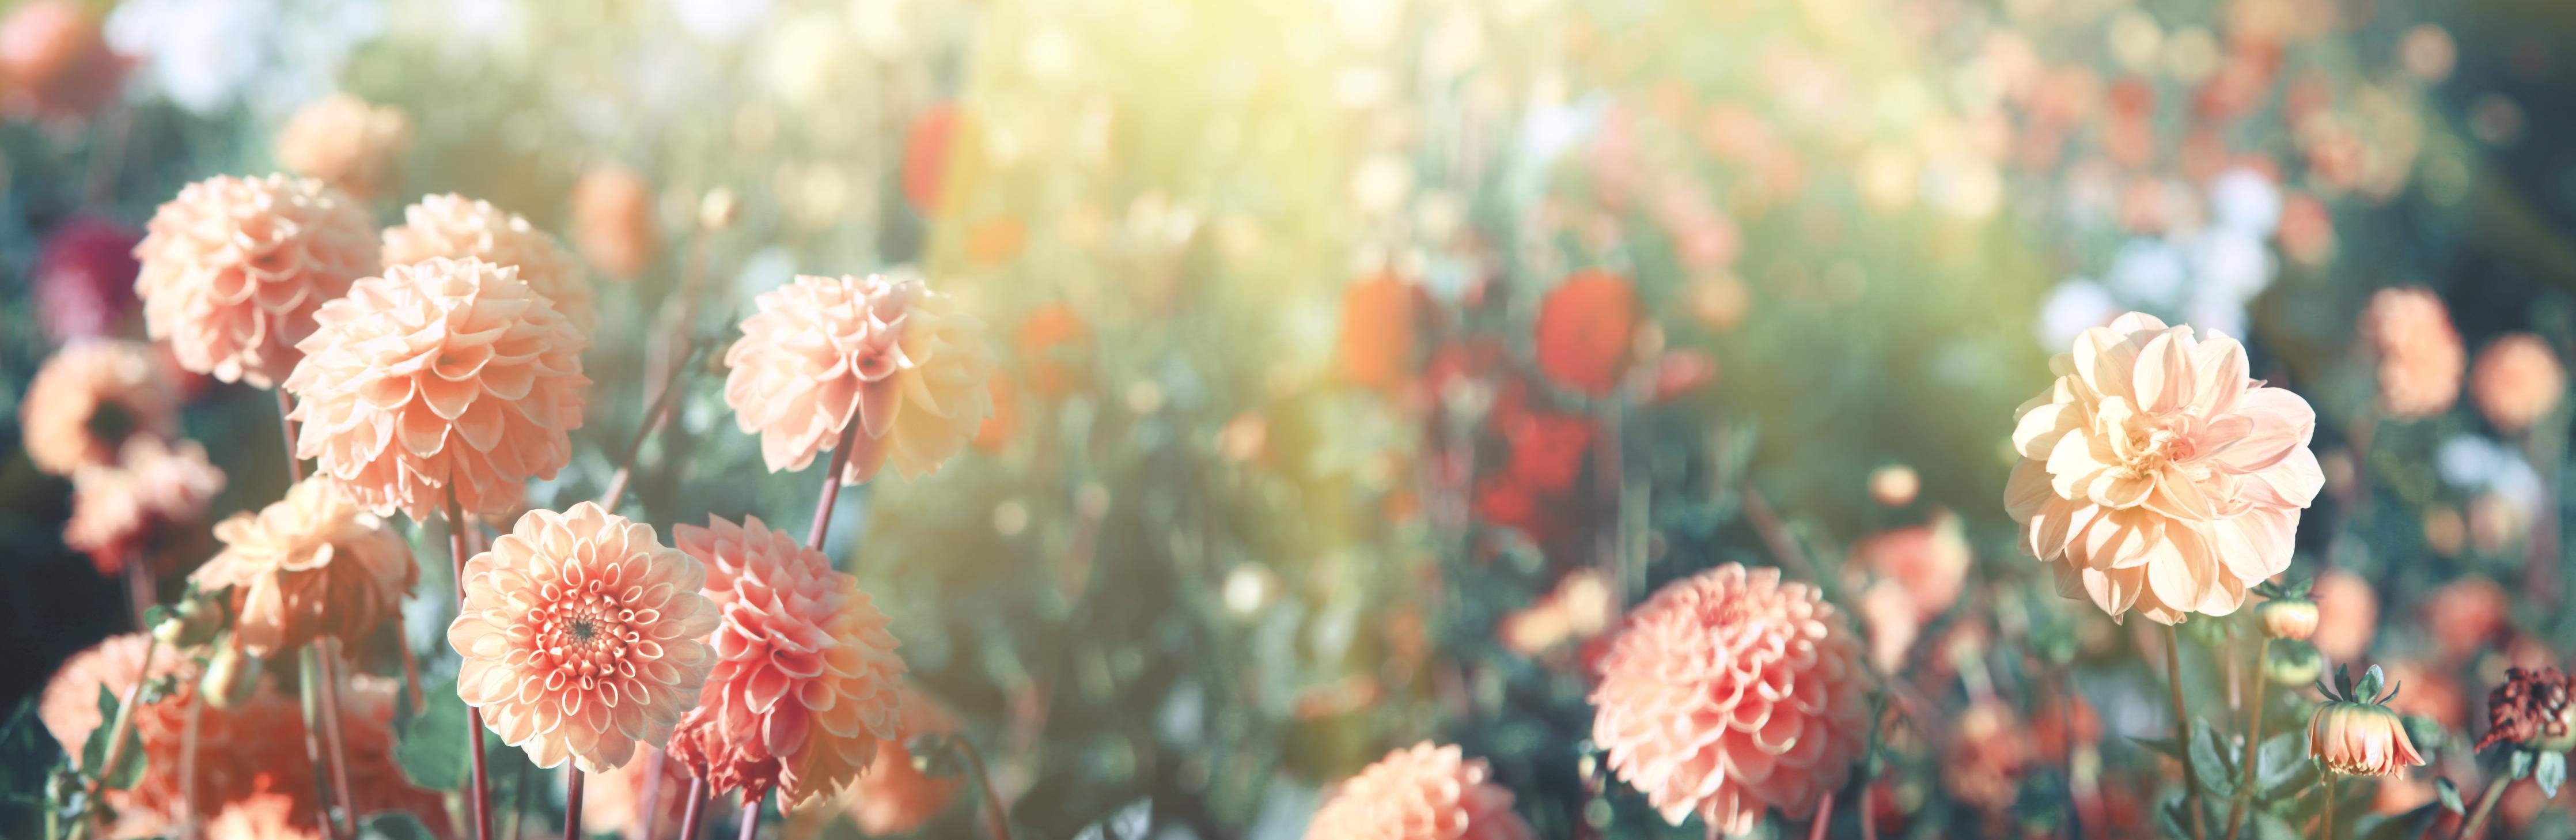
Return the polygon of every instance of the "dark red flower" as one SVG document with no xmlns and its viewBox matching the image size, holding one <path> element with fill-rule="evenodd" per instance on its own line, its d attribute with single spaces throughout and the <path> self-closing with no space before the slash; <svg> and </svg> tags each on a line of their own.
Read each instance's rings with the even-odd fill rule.
<svg viewBox="0 0 2576 840">
<path fill-rule="evenodd" d="M 64 222 L 44 241 L 30 276 L 40 325 L 48 338 L 58 344 L 82 337 L 110 337 L 120 334 L 141 306 L 133 287 L 140 267 L 132 252 L 142 233 L 100 218 L 83 216 Z"/>
</svg>

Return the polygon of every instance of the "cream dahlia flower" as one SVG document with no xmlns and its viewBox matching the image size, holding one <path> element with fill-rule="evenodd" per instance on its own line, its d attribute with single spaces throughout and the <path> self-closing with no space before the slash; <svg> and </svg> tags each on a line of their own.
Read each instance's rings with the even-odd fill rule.
<svg viewBox="0 0 2576 840">
<path fill-rule="evenodd" d="M 161 528 L 203 519 L 209 502 L 227 483 L 223 472 L 209 463 L 204 448 L 194 441 L 181 441 L 173 447 L 156 438 L 138 436 L 128 439 L 115 466 L 85 466 L 75 473 L 73 512 L 62 533 L 67 546 L 88 553 L 103 575 L 119 574 L 128 555 L 149 545 Z"/>
<path fill-rule="evenodd" d="M 2421 419 L 2446 412 L 2458 398 L 2466 352 L 2440 298 L 2423 287 L 2384 288 L 2374 293 L 2361 317 L 2359 333 L 2379 354 L 2378 376 L 2381 408 L 2398 419 Z"/>
<path fill-rule="evenodd" d="M 2486 347 L 2471 372 L 2472 394 L 2479 408 L 2499 430 L 2512 434 L 2529 428 L 2555 408 L 2567 389 L 2566 371 L 2548 342 L 2530 333 L 2514 333 L 2498 338 Z"/>
<path fill-rule="evenodd" d="M 548 300 L 586 336 L 596 331 L 597 319 L 593 288 L 584 270 L 553 236 L 532 226 L 525 218 L 487 202 L 453 194 L 429 195 L 404 209 L 405 223 L 384 230 L 381 256 L 385 265 L 413 264 L 435 257 L 458 259 L 473 257 L 499 266 L 517 266 L 519 279 Z"/>
<path fill-rule="evenodd" d="M 2199 341 L 2188 326 L 2170 327 L 2149 315 L 2131 313 L 2079 335 L 2073 352 L 2051 360 L 2056 384 L 2020 407 L 2012 440 L 2021 457 L 2007 484 L 2005 506 L 2022 527 L 2022 548 L 2053 567 L 2062 595 L 2087 596 L 2116 621 L 2134 609 L 2156 623 L 2175 624 L 2192 614 L 2229 615 L 2245 602 L 2248 587 L 2287 569 L 2299 515 L 2320 490 L 2324 475 L 2308 444 L 2315 427 L 2314 412 L 2297 394 L 2250 379 L 2243 345 L 2216 332 Z"/>
<path fill-rule="evenodd" d="M 1748 832 L 1769 807 L 1804 814 L 1825 794 L 1840 787 L 1867 747 L 1868 695 L 1876 680 L 1863 662 L 1861 642 L 1844 615 L 1805 583 L 1781 583 L 1779 570 L 1730 563 L 1668 585 L 1631 612 L 1599 666 L 1593 739 L 1607 751 L 1608 768 L 1641 791 L 1668 822 L 1677 825 L 1696 812 L 1715 830 Z"/>
<path fill-rule="evenodd" d="M 363 206 L 348 195 L 317 180 L 273 175 L 255 180 L 226 176 L 190 184 L 157 210 L 134 254 L 142 265 L 134 288 L 144 302 L 147 332 L 154 340 L 167 339 L 183 369 L 265 388 L 288 375 L 300 356 L 296 345 L 313 331 L 317 307 L 346 293 L 354 281 L 378 270 L 373 220 Z"/>
<path fill-rule="evenodd" d="M 327 182 L 362 200 L 374 197 L 389 179 L 396 164 L 412 142 L 412 123 L 401 110 L 388 106 L 376 106 L 348 94 L 338 94 L 303 106 L 292 115 L 276 137 L 273 155 L 288 170 Z"/>
<path fill-rule="evenodd" d="M 1397 749 L 1337 786 L 1313 817 L 1304 836 L 1312 840 L 1526 840 L 1534 835 L 1511 809 L 1513 794 L 1489 780 L 1490 771 L 1482 759 L 1465 759 L 1458 746 L 1436 746 L 1427 740 L 1407 749 Z"/>
<path fill-rule="evenodd" d="M 465 567 L 466 598 L 447 638 L 464 659 L 457 688 L 464 702 L 481 710 L 487 726 L 542 767 L 557 767 L 569 758 L 583 772 L 599 772 L 624 765 L 639 748 L 665 745 L 682 712 L 695 706 L 714 656 L 703 638 L 717 627 L 718 610 L 700 591 L 708 571 L 698 560 L 660 543 L 652 529 L 584 501 L 563 513 L 532 510 Z"/>
<path fill-rule="evenodd" d="M 704 705 L 689 714 L 674 753 L 718 791 L 739 789 L 750 802 L 775 787 L 785 807 L 799 807 L 840 792 L 873 760 L 881 742 L 896 739 L 904 664 L 884 617 L 850 575 L 834 570 L 827 555 L 751 517 L 740 525 L 714 517 L 708 527 L 678 526 L 673 530 L 679 549 L 707 565 L 706 595 L 724 615 L 712 638 L 717 660 L 708 677 Z"/>
<path fill-rule="evenodd" d="M 527 479 L 553 477 L 570 458 L 569 431 L 581 425 L 587 380 L 580 357 L 587 339 L 546 300 L 516 278 L 517 269 L 470 259 L 432 258 L 419 264 L 388 266 L 383 277 L 364 279 L 316 313 L 320 328 L 299 347 L 307 356 L 283 385 L 299 399 L 291 417 L 302 422 L 295 454 L 316 460 L 319 472 L 341 480 L 352 499 L 384 516 L 398 507 L 417 520 L 442 507 L 450 490 L 468 514 L 506 515 L 522 502 Z"/>
<path fill-rule="evenodd" d="M 920 280 L 800 276 L 792 283 L 758 297 L 759 312 L 742 322 L 743 337 L 727 351 L 725 397 L 743 431 L 761 435 L 764 459 L 771 472 L 805 469 L 818 452 L 832 449 L 852 422 L 861 425 L 842 475 L 845 483 L 864 483 L 888 459 L 906 478 L 931 473 L 965 446 L 994 407 L 986 384 L 996 372 L 995 357 L 985 342 L 985 325 L 948 296 L 929 290 Z"/>
<path fill-rule="evenodd" d="M 171 437 L 178 432 L 176 401 L 147 345 L 129 341 L 90 339 L 67 345 L 45 361 L 31 381 L 18 409 L 24 448 L 32 464 L 49 474 L 69 476 L 83 466 L 112 464 L 130 436 Z"/>
<path fill-rule="evenodd" d="M 348 499 L 336 479 L 316 475 L 291 487 L 283 498 L 255 514 L 238 513 L 214 527 L 214 535 L 226 547 L 190 576 L 203 592 L 228 588 L 240 641 L 249 652 L 263 657 L 276 656 L 327 634 L 353 643 L 398 611 L 400 602 L 419 577 L 408 542 L 385 520 Z"/>
</svg>

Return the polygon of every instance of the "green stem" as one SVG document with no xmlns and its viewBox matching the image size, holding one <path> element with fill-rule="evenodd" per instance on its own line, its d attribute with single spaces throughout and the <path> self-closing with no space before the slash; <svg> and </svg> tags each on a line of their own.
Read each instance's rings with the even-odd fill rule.
<svg viewBox="0 0 2576 840">
<path fill-rule="evenodd" d="M 98 808 L 107 780 L 121 760 L 124 749 L 134 725 L 134 710 L 144 683 L 148 682 L 152 664 L 159 647 L 158 636 L 146 631 L 147 646 L 136 676 L 136 682 L 127 689 L 111 724 L 110 739 L 99 766 L 87 769 L 94 776 L 83 807 L 83 817 L 72 829 L 71 840 L 80 840 L 88 836 L 90 829 L 98 820 Z"/>
<path fill-rule="evenodd" d="M 2166 656 L 2170 693 L 2176 727 L 2176 743 L 2181 746 L 2183 757 L 2182 764 L 2185 787 L 2185 819 L 2192 840 L 2205 840 L 2204 817 L 2195 773 L 2189 758 L 2192 735 L 2182 685 L 2179 656 L 2179 636 L 2173 625 L 2165 625 Z"/>
<path fill-rule="evenodd" d="M 2228 826 L 2225 840 L 2237 840 L 2241 830 L 2244 811 L 2249 802 L 2256 775 L 2263 726 L 2265 693 L 2269 680 L 2266 672 L 2271 639 L 2267 634 L 2258 645 L 2258 654 L 2254 662 L 2255 680 L 2251 702 L 2247 708 L 2248 726 L 2242 781 L 2233 799 L 2226 822 Z"/>
<path fill-rule="evenodd" d="M 2334 833 L 2335 796 L 2339 773 L 2329 770 L 2325 776 L 2325 783 L 2320 840 L 2332 840 Z"/>
<path fill-rule="evenodd" d="M 2480 836 L 2486 821 L 2500 800 L 2503 793 L 2513 779 L 2511 774 L 2502 768 L 2497 768 L 2476 805 L 2464 821 L 2458 833 L 2454 835 L 2454 840 L 2465 840 Z"/>
<path fill-rule="evenodd" d="M 993 784 L 978 750 L 969 739 L 958 737 L 949 741 L 957 748 L 968 767 L 969 772 L 981 790 L 984 807 L 995 840 L 1011 840 L 1006 812 L 1000 800 L 1000 794 Z"/>
</svg>

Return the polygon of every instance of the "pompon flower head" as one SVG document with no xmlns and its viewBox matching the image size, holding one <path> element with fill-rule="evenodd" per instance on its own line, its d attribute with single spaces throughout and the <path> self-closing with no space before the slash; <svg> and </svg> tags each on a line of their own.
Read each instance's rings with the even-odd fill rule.
<svg viewBox="0 0 2576 840">
<path fill-rule="evenodd" d="M 725 397 L 743 431 L 761 435 L 764 460 L 772 472 L 804 469 L 818 453 L 834 448 L 850 424 L 859 424 L 842 478 L 848 484 L 864 483 L 888 460 L 907 478 L 931 473 L 966 445 L 993 409 L 987 383 L 997 368 L 981 321 L 962 310 L 954 298 L 929 290 L 923 282 L 872 276 L 865 278 L 804 276 L 758 297 L 759 312 L 742 322 L 743 337 L 727 351 Z"/>
<path fill-rule="evenodd" d="M 1409 748 L 1395 750 L 1335 787 L 1313 818 L 1304 836 L 1312 840 L 1526 840 L 1534 835 L 1512 809 L 1513 794 L 1489 780 L 1490 771 L 1482 759 L 1465 759 L 1459 746 L 1438 746 L 1426 741 Z"/>
<path fill-rule="evenodd" d="M 716 517 L 705 527 L 682 525 L 673 529 L 678 548 L 707 566 L 705 595 L 724 616 L 712 638 L 717 660 L 709 674 L 703 705 L 689 713 L 673 746 L 673 755 L 711 783 L 713 791 L 739 790 L 748 803 L 777 789 L 784 805 L 797 808 L 842 791 L 874 759 L 881 742 L 895 739 L 905 664 L 896 651 L 899 642 L 886 630 L 888 621 L 850 575 L 834 570 L 827 555 L 751 517 L 741 525 Z"/>
<path fill-rule="evenodd" d="M 378 269 L 373 219 L 358 201 L 318 180 L 272 175 L 254 179 L 223 176 L 191 184 L 157 210 L 135 254 L 142 266 L 134 288 L 143 301 L 148 335 L 167 340 L 184 369 L 265 388 L 288 374 L 301 356 L 296 346 L 313 331 L 317 308 L 347 293 L 354 281 Z"/>
<path fill-rule="evenodd" d="M 718 625 L 717 609 L 701 592 L 708 570 L 700 561 L 660 543 L 651 527 L 583 502 L 562 513 L 534 509 L 465 566 L 465 600 L 447 636 L 464 659 L 457 688 L 463 701 L 482 710 L 487 726 L 542 767 L 557 767 L 569 758 L 584 773 L 620 767 L 641 747 L 665 745 L 682 712 L 696 706 L 714 654 L 703 639 Z"/>
<path fill-rule="evenodd" d="M 177 406 L 146 346 L 136 342 L 98 339 L 74 342 L 43 362 L 29 385 L 18 410 L 24 447 L 32 464 L 46 473 L 69 476 L 82 466 L 113 463 L 129 436 L 168 437 L 177 434 Z"/>
<path fill-rule="evenodd" d="M 1591 397 L 1605 396 L 1617 387 L 1631 359 L 1634 331 L 1639 315 L 1635 291 L 1629 280 L 1606 271 L 1588 270 L 1575 273 L 1546 295 L 1536 322 L 1536 358 L 1539 368 L 1557 385 Z"/>
<path fill-rule="evenodd" d="M 442 507 L 451 492 L 469 515 L 505 515 L 521 503 L 528 478 L 552 478 L 570 458 L 569 431 L 582 425 L 587 380 L 580 357 L 587 340 L 552 304 L 516 278 L 517 269 L 473 259 L 433 258 L 416 264 L 390 266 L 382 277 L 366 278 L 316 313 L 319 329 L 299 346 L 307 356 L 284 385 L 299 401 L 290 416 L 302 423 L 295 454 L 318 461 L 319 472 L 341 480 L 351 498 L 382 515 L 399 508 L 418 521 Z"/>
<path fill-rule="evenodd" d="M 194 441 L 182 441 L 174 446 L 155 438 L 138 436 L 128 439 L 115 466 L 88 465 L 75 472 L 73 515 L 64 527 L 65 544 L 88 554 L 103 576 L 120 574 L 129 555 L 148 548 L 168 526 L 202 520 L 209 502 L 226 485 L 223 472 L 209 463 L 204 448 Z M 156 561 L 167 566 L 175 559 L 162 556 Z"/>
<path fill-rule="evenodd" d="M 609 277 L 622 279 L 635 277 L 649 267 L 660 245 L 654 221 L 652 187 L 639 172 L 621 165 L 602 165 L 585 172 L 576 183 L 571 194 L 571 216 L 575 243 L 583 256 Z"/>
<path fill-rule="evenodd" d="M 2143 313 L 2130 313 L 2078 335 L 2074 351 L 2051 360 L 2056 384 L 2019 408 L 2012 440 L 2021 457 L 2005 489 L 2006 508 L 2021 525 L 2023 549 L 2053 567 L 2061 595 L 2089 598 L 2117 622 L 2133 610 L 2153 621 L 2172 625 L 2195 613 L 2226 616 L 2243 604 L 2250 586 L 2287 569 L 2300 511 L 2314 499 L 2324 475 L 2309 445 L 2316 419 L 2305 399 L 2248 378 L 2245 349 L 2235 340 L 2213 332 L 2197 340 L 2188 326 L 2171 327 Z"/>
<path fill-rule="evenodd" d="M 2466 351 L 2439 297 L 2424 287 L 2385 288 L 2374 293 L 2362 315 L 2358 333 L 2379 353 L 2380 408 L 2398 419 L 2421 419 L 2446 412 L 2457 400 Z"/>
<path fill-rule="evenodd" d="M 190 576 L 203 592 L 228 588 L 240 642 L 253 654 L 270 658 L 326 635 L 354 643 L 399 609 L 399 602 L 417 581 L 418 573 L 408 542 L 382 518 L 351 501 L 335 479 L 316 475 L 290 487 L 284 498 L 255 513 L 239 513 L 215 526 L 214 535 L 226 547 Z"/>
<path fill-rule="evenodd" d="M 1592 739 L 1607 750 L 1609 769 L 1642 792 L 1667 821 L 1677 825 L 1696 812 L 1715 830 L 1748 832 L 1768 807 L 1804 814 L 1827 792 L 1841 787 L 1866 747 L 1869 693 L 1876 682 L 1862 660 L 1861 642 L 1843 614 L 1805 583 L 1782 583 L 1779 570 L 1729 563 L 1668 585 L 1631 612 L 1599 666 L 1600 678 L 1590 700 L 1596 708 Z"/>
<path fill-rule="evenodd" d="M 2327 701 L 2319 705 L 2312 715 L 2308 731 L 2311 755 L 2331 771 L 2350 775 L 2393 776 L 2407 767 L 2426 764 L 2411 742 L 2400 716 L 2384 704 L 2400 687 L 2385 685 L 2382 671 L 2374 665 L 2357 685 L 2346 670 L 2338 668 L 2336 687 L 2319 686 Z"/>
<path fill-rule="evenodd" d="M 412 122 L 401 110 L 388 106 L 376 106 L 354 96 L 339 93 L 303 106 L 291 116 L 275 138 L 274 156 L 282 165 L 298 174 L 322 180 L 363 201 L 377 195 L 391 177 L 398 162 L 412 141 Z"/>
<path fill-rule="evenodd" d="M 546 298 L 587 337 L 596 330 L 597 318 L 593 288 L 584 270 L 553 236 L 532 226 L 524 217 L 501 209 L 491 203 L 454 194 L 429 195 L 404 210 L 405 223 L 383 231 L 382 260 L 387 266 L 416 263 L 435 257 L 458 259 L 473 257 L 497 265 L 518 267 L 518 279 Z"/>
<path fill-rule="evenodd" d="M 2567 388 L 2566 371 L 2553 349 L 2543 339 L 2528 333 L 2514 333 L 2498 338 L 2487 346 L 2475 364 L 2471 378 L 2472 395 L 2479 408 L 2499 430 L 2512 434 L 2529 428 L 2557 407 Z"/>
</svg>

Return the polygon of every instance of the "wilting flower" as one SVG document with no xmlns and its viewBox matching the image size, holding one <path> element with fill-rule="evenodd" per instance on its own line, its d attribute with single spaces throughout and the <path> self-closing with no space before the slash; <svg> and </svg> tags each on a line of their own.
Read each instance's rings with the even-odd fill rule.
<svg viewBox="0 0 2576 840">
<path fill-rule="evenodd" d="M 919 280 L 894 281 L 880 276 L 830 278 L 799 275 L 792 283 L 758 297 L 759 312 L 742 322 L 743 337 L 727 351 L 725 397 L 743 431 L 761 435 L 764 460 L 772 472 L 804 469 L 818 452 L 833 448 L 853 422 L 859 424 L 842 475 L 847 484 L 865 482 L 888 460 L 907 478 L 931 473 L 964 447 L 993 408 L 987 385 L 997 366 L 984 340 L 984 325 L 949 296 L 931 291 Z"/>
<path fill-rule="evenodd" d="M 610 834 L 639 838 L 661 838 L 676 830 L 684 818 L 689 780 L 680 763 L 658 749 L 645 748 L 624 765 L 587 777 L 581 826 L 589 835 Z M 657 771 L 659 788 L 655 796 L 658 814 L 646 815 L 647 787 L 654 784 Z"/>
<path fill-rule="evenodd" d="M 2318 605 L 2301 597 L 2268 600 L 2256 608 L 2256 618 L 2267 638 L 2295 641 L 2306 641 L 2314 635 L 2320 623 Z"/>
<path fill-rule="evenodd" d="M 705 702 L 682 722 L 671 752 L 717 791 L 740 790 L 746 802 L 756 802 L 774 788 L 784 806 L 799 807 L 840 792 L 874 759 L 881 742 L 895 739 L 904 665 L 884 617 L 850 575 L 833 569 L 829 557 L 753 517 L 740 524 L 714 517 L 708 527 L 678 526 L 674 532 L 679 549 L 706 565 L 705 595 L 723 616 L 712 638 L 717 659 L 706 680 Z"/>
<path fill-rule="evenodd" d="M 1091 330 L 1080 314 L 1067 304 L 1051 303 L 1034 308 L 1021 322 L 1014 336 L 1015 351 L 1033 392 L 1050 399 L 1062 398 L 1088 386 L 1090 379 Z"/>
<path fill-rule="evenodd" d="M 1408 381 L 1414 372 L 1416 288 L 1390 272 L 1380 272 L 1357 280 L 1343 290 L 1337 352 L 1343 377 L 1356 386 L 1391 391 Z"/>
<path fill-rule="evenodd" d="M 12 116 L 58 120 L 84 118 L 113 99 L 121 88 L 127 63 L 109 49 L 98 23 L 79 3 L 66 0 L 38 0 L 18 6 L 0 24 L 0 111 Z"/>
<path fill-rule="evenodd" d="M 226 484 L 223 472 L 209 464 L 204 448 L 194 441 L 181 441 L 174 447 L 152 437 L 136 436 L 127 440 L 115 466 L 85 465 L 74 473 L 73 513 L 62 534 L 67 545 L 88 554 L 102 575 L 113 576 L 122 572 L 128 557 L 148 547 L 159 533 L 171 525 L 196 522 L 204 517 L 208 502 Z M 176 558 L 160 557 L 155 560 L 166 567 Z"/>
<path fill-rule="evenodd" d="M 2477 406 L 2499 430 L 2510 433 L 2526 430 L 2556 407 L 2567 387 L 2565 369 L 2550 346 L 2539 337 L 2526 333 L 2515 333 L 2498 338 L 2487 346 L 2471 372 L 2471 389 Z"/>
<path fill-rule="evenodd" d="M 592 167 L 577 180 L 571 197 L 574 240 L 582 256 L 612 278 L 632 278 L 649 267 L 659 247 L 651 186 L 637 171 L 617 164 Z"/>
<path fill-rule="evenodd" d="M 1694 811 L 1716 829 L 1739 833 L 1749 830 L 1768 807 L 1803 814 L 1824 794 L 1840 787 L 1867 746 L 1867 696 L 1876 682 L 1861 661 L 1860 642 L 1841 613 L 1806 583 L 1783 583 L 1776 568 L 1752 570 L 1729 563 L 1664 587 L 1632 612 L 1599 666 L 1593 739 L 1608 752 L 1608 766 L 1620 778 L 1639 788 L 1667 821 L 1677 825 Z"/>
<path fill-rule="evenodd" d="M 518 267 L 517 279 L 548 300 L 587 337 L 598 327 L 593 288 L 584 270 L 552 235 L 533 227 L 523 216 L 500 209 L 491 203 L 454 194 L 429 195 L 404 210 L 405 223 L 383 231 L 382 261 L 386 265 L 414 264 L 436 257 L 459 259 L 471 257 L 496 265 Z"/>
<path fill-rule="evenodd" d="M 1594 398 L 1607 395 L 1617 386 L 1631 358 L 1633 334 L 1639 315 L 1635 290 L 1627 279 L 1606 271 L 1588 270 L 1573 274 L 1547 294 L 1536 321 L 1536 358 L 1539 369 L 1560 386 Z"/>
<path fill-rule="evenodd" d="M 448 631 L 449 642 L 464 658 L 457 681 L 460 698 L 481 710 L 487 726 L 542 767 L 556 767 L 569 758 L 580 771 L 594 773 L 624 765 L 638 748 L 665 745 L 682 712 L 695 706 L 715 656 L 703 638 L 717 626 L 717 608 L 701 593 L 708 571 L 700 561 L 660 543 L 651 528 L 583 502 L 562 513 L 533 509 L 464 568 L 465 599 Z"/>
<path fill-rule="evenodd" d="M 2019 408 L 2013 439 L 2021 458 L 2008 483 L 2005 506 L 2022 527 L 2023 548 L 2055 569 L 2061 595 L 2086 596 L 2117 621 L 2134 608 L 2152 621 L 2172 625 L 2195 613 L 2225 616 L 2243 604 L 2249 586 L 2287 569 L 2299 514 L 2323 484 L 2322 470 L 2308 444 L 2315 427 L 2315 413 L 2301 397 L 2248 378 L 2244 347 L 2222 334 L 2196 341 L 2190 327 L 2169 327 L 2149 315 L 2131 313 L 2079 335 L 2073 352 L 2052 359 L 2055 385 Z"/>
<path fill-rule="evenodd" d="M 2489 730 L 2474 747 L 2480 753 L 2496 744 L 2507 743 L 2542 753 L 2565 752 L 2576 748 L 2576 681 L 2553 666 L 2534 670 L 2517 667 L 2508 669 L 2505 680 L 2490 693 L 2488 706 Z"/>
<path fill-rule="evenodd" d="M 881 746 L 875 759 L 841 799 L 837 809 L 851 817 L 866 835 L 883 836 L 909 831 L 941 812 L 955 799 L 964 781 L 961 775 L 932 776 L 917 768 L 906 744 L 915 737 L 949 735 L 958 731 L 962 725 L 955 713 L 937 699 L 907 683 L 901 689 L 900 712 L 896 737 Z"/>
<path fill-rule="evenodd" d="M 2426 763 L 2415 749 L 2398 714 L 2384 705 L 2388 695 L 2376 693 L 2381 686 L 2379 669 L 2375 668 L 2356 688 L 2358 693 L 2327 691 L 2328 701 L 2318 706 L 2311 719 L 2308 732 L 2312 757 L 2322 762 L 2328 770 L 2349 775 L 2392 776 L 2408 766 L 2419 766 Z"/>
<path fill-rule="evenodd" d="M 63 344 L 80 338 L 107 337 L 119 334 L 139 309 L 140 302 L 133 292 L 139 266 L 132 253 L 142 234 L 102 218 L 83 216 L 66 221 L 47 236 L 28 277 L 40 329 L 53 341 Z M 5 31 L 0 31 L 0 41 L 6 41 Z"/>
<path fill-rule="evenodd" d="M 389 266 L 383 277 L 367 278 L 315 314 L 321 327 L 298 347 L 307 357 L 284 384 L 299 399 L 291 416 L 302 423 L 295 455 L 317 460 L 319 472 L 341 480 L 351 498 L 384 516 L 398 507 L 418 521 L 453 497 L 470 514 L 501 515 L 520 505 L 528 478 L 551 478 L 570 458 L 568 431 L 581 426 L 587 385 L 580 357 L 587 339 L 549 303 L 516 278 L 516 269 L 473 260 L 434 258 L 417 264 Z"/>
<path fill-rule="evenodd" d="M 23 446 L 32 464 L 46 473 L 69 476 L 82 466 L 112 463 L 130 436 L 169 438 L 177 433 L 176 404 L 144 345 L 128 341 L 86 340 L 64 347 L 43 363 L 29 384 L 19 408 Z"/>
<path fill-rule="evenodd" d="M 347 642 L 359 641 L 385 618 L 396 615 L 402 599 L 419 577 L 408 542 L 384 520 L 347 498 L 337 480 L 316 475 L 291 487 L 283 498 L 256 513 L 238 513 L 216 526 L 213 535 L 227 547 L 190 576 L 203 592 L 229 588 L 240 643 L 254 655 L 275 656 L 328 634 Z"/>
<path fill-rule="evenodd" d="M 142 267 L 134 288 L 144 303 L 148 335 L 167 340 L 184 369 L 265 388 L 288 374 L 301 356 L 296 346 L 313 331 L 317 309 L 378 267 L 373 220 L 359 202 L 320 181 L 273 175 L 255 180 L 225 176 L 186 185 L 175 199 L 160 205 L 135 253 Z"/>
<path fill-rule="evenodd" d="M 2511 599 L 2501 586 L 2486 577 L 2471 575 L 2445 584 L 2434 591 L 2423 604 L 2425 624 L 2440 647 L 2444 658 L 2462 662 L 2506 629 L 2510 620 Z"/>
<path fill-rule="evenodd" d="M 1490 771 L 1482 759 L 1466 759 L 1458 746 L 1436 746 L 1427 740 L 1408 749 L 1395 750 L 1338 785 L 1314 815 L 1304 836 L 1312 840 L 1526 840 L 1534 835 L 1511 809 L 1513 795 L 1506 789 L 1489 781 Z"/>
<path fill-rule="evenodd" d="M 2374 293 L 2362 315 L 2359 332 L 2379 353 L 2380 407 L 2398 419 L 2416 419 L 2438 415 L 2456 402 L 2466 353 L 2440 299 L 2423 287 L 2387 288 Z"/>
<path fill-rule="evenodd" d="M 338 94 L 306 105 L 295 112 L 277 134 L 274 147 L 275 160 L 292 172 L 324 181 L 361 200 L 374 197 L 387 183 L 396 164 L 412 142 L 412 123 L 401 110 L 388 106 L 375 106 L 348 94 Z"/>
</svg>

